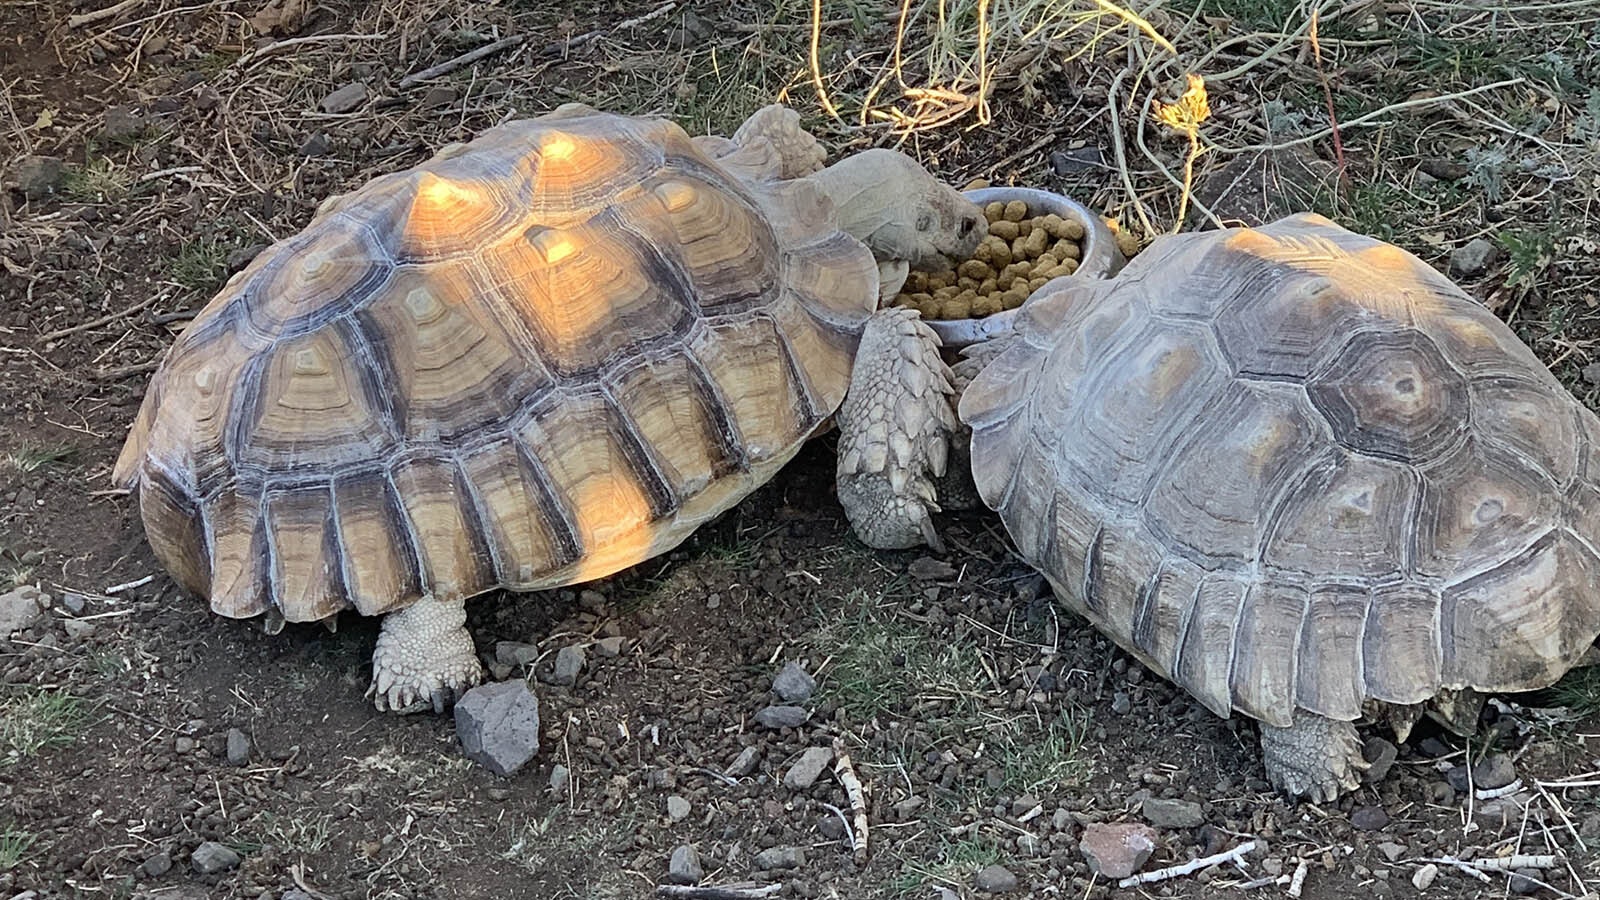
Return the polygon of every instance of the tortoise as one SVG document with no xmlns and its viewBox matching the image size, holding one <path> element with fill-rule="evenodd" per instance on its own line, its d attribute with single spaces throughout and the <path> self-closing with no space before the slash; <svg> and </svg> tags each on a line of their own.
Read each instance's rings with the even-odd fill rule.
<svg viewBox="0 0 1600 900">
<path fill-rule="evenodd" d="M 113 472 L 114 482 L 136 492 L 147 541 L 176 582 L 225 617 L 331 624 L 342 609 L 382 618 L 369 693 L 380 710 L 442 710 L 483 675 L 465 624 L 465 600 L 498 587 L 527 592 L 596 580 L 668 550 L 769 479 L 809 438 L 838 419 L 841 451 L 855 461 L 840 490 L 864 534 L 882 541 L 930 531 L 931 490 L 923 473 L 955 424 L 947 384 L 923 357 L 939 352 L 934 334 L 904 310 L 876 312 L 881 293 L 898 289 L 908 270 L 969 252 L 986 232 L 982 211 L 900 152 L 869 149 L 821 169 L 822 151 L 791 109 L 763 107 L 730 138 L 692 138 L 668 120 L 616 115 L 570 103 L 538 118 L 510 122 L 323 204 L 304 231 L 264 251 L 200 312 L 157 369 Z"/>
<path fill-rule="evenodd" d="M 1298 214 L 1265 225 L 1160 238 L 1111 280 L 1057 279 L 1030 297 L 1009 334 L 966 348 L 954 371 L 961 422 L 971 427 L 972 476 L 983 502 L 998 512 L 1020 555 L 1046 577 L 1057 597 L 1155 672 L 1183 687 L 1218 716 L 1240 713 L 1259 720 L 1264 764 L 1271 783 L 1288 794 L 1325 802 L 1356 786 L 1365 767 L 1355 722 L 1388 722 L 1401 740 L 1428 707 L 1459 732 L 1475 726 L 1482 692 L 1542 689 L 1580 662 L 1600 631 L 1600 419 L 1578 402 L 1506 325 L 1422 260 L 1395 246 L 1351 232 L 1318 215 Z"/>
</svg>

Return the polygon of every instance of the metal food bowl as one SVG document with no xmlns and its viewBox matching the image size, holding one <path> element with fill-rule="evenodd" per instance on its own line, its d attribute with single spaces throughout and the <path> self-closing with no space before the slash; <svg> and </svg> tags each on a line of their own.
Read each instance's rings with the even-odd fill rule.
<svg viewBox="0 0 1600 900">
<path fill-rule="evenodd" d="M 1080 242 L 1081 256 L 1079 267 L 1074 274 L 1061 277 L 1052 281 L 1108 278 L 1118 272 L 1125 262 L 1118 249 L 1114 235 L 1101 218 L 1085 206 L 1065 196 L 1037 189 L 1018 187 L 990 187 L 965 191 L 965 196 L 981 207 L 996 201 L 1005 202 L 1020 200 L 1027 204 L 1030 216 L 1055 214 L 1065 219 L 1078 222 L 1084 228 L 1084 236 Z M 981 342 L 1010 330 L 1020 307 L 978 318 L 958 319 L 925 319 L 926 323 L 939 337 L 946 348 L 957 348 Z"/>
</svg>

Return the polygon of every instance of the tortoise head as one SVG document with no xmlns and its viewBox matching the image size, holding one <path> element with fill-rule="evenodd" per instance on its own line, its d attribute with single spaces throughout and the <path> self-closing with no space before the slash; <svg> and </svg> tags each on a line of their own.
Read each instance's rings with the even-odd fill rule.
<svg viewBox="0 0 1600 900">
<path fill-rule="evenodd" d="M 904 154 L 888 149 L 869 149 L 846 158 L 810 177 L 833 201 L 842 229 L 864 242 L 880 261 L 905 260 L 918 269 L 947 269 L 948 257 L 967 258 L 987 233 L 987 222 L 980 208 Z"/>
</svg>

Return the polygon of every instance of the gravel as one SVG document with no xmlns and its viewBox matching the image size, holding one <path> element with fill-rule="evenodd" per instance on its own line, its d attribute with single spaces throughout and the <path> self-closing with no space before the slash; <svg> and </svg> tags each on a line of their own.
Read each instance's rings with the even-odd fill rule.
<svg viewBox="0 0 1600 900">
<path fill-rule="evenodd" d="M 974 880 L 974 886 L 977 891 L 987 893 L 1008 893 L 1018 891 L 1019 883 L 1017 876 L 1006 868 L 997 864 L 986 867 L 978 872 Z"/>
<path fill-rule="evenodd" d="M 1141 814 L 1153 826 L 1159 829 L 1188 829 L 1198 827 L 1204 823 L 1204 817 L 1201 805 L 1194 802 L 1178 800 L 1152 798 L 1144 801 L 1141 807 Z"/>
<path fill-rule="evenodd" d="M 537 753 L 540 733 L 539 703 L 524 681 L 519 679 L 478 686 L 468 691 L 455 705 L 454 716 L 457 734 L 466 756 L 498 775 L 509 776 L 521 769 Z"/>
<path fill-rule="evenodd" d="M 12 172 L 12 177 L 17 189 L 30 199 L 43 199 L 56 192 L 63 179 L 64 173 L 64 165 L 61 159 L 48 156 L 25 156 L 17 161 Z"/>
<path fill-rule="evenodd" d="M 755 713 L 755 722 L 760 726 L 771 729 L 794 728 L 801 726 L 809 719 L 809 713 L 802 707 L 789 705 L 767 706 Z"/>
<path fill-rule="evenodd" d="M 12 633 L 29 627 L 38 620 L 49 603 L 49 597 L 33 586 L 23 585 L 0 595 L 0 639 L 8 638 Z"/>
<path fill-rule="evenodd" d="M 1373 806 L 1363 806 L 1355 809 L 1350 815 L 1351 825 L 1357 829 L 1365 831 L 1376 831 L 1387 827 L 1390 821 L 1390 817 L 1381 807 Z"/>
<path fill-rule="evenodd" d="M 692 845 L 683 845 L 676 848 L 671 855 L 668 868 L 667 881 L 672 884 L 689 885 L 697 884 L 704 876 L 702 864 L 697 850 Z"/>
<path fill-rule="evenodd" d="M 772 847 L 758 852 L 753 859 L 752 866 L 757 870 L 795 869 L 804 867 L 806 863 L 805 849 L 798 847 Z"/>
<path fill-rule="evenodd" d="M 173 863 L 171 855 L 164 851 L 160 851 L 146 858 L 141 865 L 141 869 L 146 876 L 154 878 L 164 875 L 172 869 Z"/>
<path fill-rule="evenodd" d="M 1493 754 L 1478 761 L 1473 768 L 1473 776 L 1475 787 L 1481 790 L 1491 790 L 1505 787 L 1513 783 L 1517 777 L 1514 765 L 1509 757 L 1503 754 Z"/>
<path fill-rule="evenodd" d="M 251 744 L 247 736 L 240 730 L 236 728 L 230 728 L 227 734 L 226 741 L 226 757 L 228 764 L 237 767 L 246 765 L 250 757 Z"/>
<path fill-rule="evenodd" d="M 784 786 L 794 790 L 804 790 L 810 788 L 820 778 L 834 758 L 833 750 L 828 747 L 812 747 L 805 750 L 783 777 Z"/>
<path fill-rule="evenodd" d="M 665 802 L 666 813 L 669 820 L 674 823 L 680 822 L 688 817 L 693 809 L 689 800 L 679 795 L 672 795 L 667 798 Z"/>
<path fill-rule="evenodd" d="M 1449 267 L 1452 274 L 1468 278 L 1476 277 L 1484 274 L 1488 267 L 1498 255 L 1499 247 L 1486 237 L 1479 237 L 1452 251 L 1450 255 Z"/>
<path fill-rule="evenodd" d="M 762 756 L 760 748 L 753 746 L 746 746 L 724 771 L 727 776 L 737 778 L 746 776 L 754 772 Z"/>
<path fill-rule="evenodd" d="M 366 86 L 359 82 L 352 82 L 341 87 L 324 97 L 318 105 L 322 112 L 335 114 L 352 112 L 366 102 L 368 94 Z"/>
<path fill-rule="evenodd" d="M 577 646 L 568 646 L 562 648 L 557 654 L 553 668 L 548 679 L 550 683 L 562 686 L 571 686 L 575 684 L 579 675 L 585 666 L 586 658 L 584 650 Z"/>
<path fill-rule="evenodd" d="M 208 841 L 201 844 L 192 854 L 191 861 L 194 870 L 200 875 L 212 875 L 235 868 L 242 862 L 240 855 L 230 848 L 217 842 Z"/>
<path fill-rule="evenodd" d="M 801 703 L 809 699 L 815 691 L 817 685 L 815 680 L 798 661 L 790 660 L 775 676 L 771 689 L 774 694 L 787 703 Z"/>
<path fill-rule="evenodd" d="M 1085 827 L 1079 846 L 1079 851 L 1087 862 L 1091 872 L 1108 879 L 1118 879 L 1130 876 L 1145 864 L 1155 849 L 1157 833 L 1147 825 L 1132 823 L 1105 824 L 1091 823 Z"/>
</svg>

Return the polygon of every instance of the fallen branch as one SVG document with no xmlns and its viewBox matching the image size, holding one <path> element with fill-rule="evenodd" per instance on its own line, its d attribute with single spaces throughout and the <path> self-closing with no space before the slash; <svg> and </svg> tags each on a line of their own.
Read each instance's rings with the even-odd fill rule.
<svg viewBox="0 0 1600 900">
<path fill-rule="evenodd" d="M 154 580 L 155 576 L 152 574 L 124 583 L 109 587 L 101 593 L 110 596 L 145 585 Z"/>
<path fill-rule="evenodd" d="M 732 885 L 724 887 L 708 886 L 657 885 L 655 891 L 656 897 L 673 898 L 680 900 L 757 900 L 775 895 L 783 889 L 783 884 L 757 885 Z"/>
<path fill-rule="evenodd" d="M 38 339 L 42 342 L 48 342 L 110 323 L 144 310 L 167 297 L 169 292 L 159 291 L 150 297 L 130 307 L 107 314 L 96 319 L 47 333 Z"/>
<path fill-rule="evenodd" d="M 79 15 L 69 16 L 67 24 L 69 28 L 77 28 L 115 16 L 146 1 L 144 0 L 122 0 L 110 6 Z"/>
<path fill-rule="evenodd" d="M 139 183 L 145 183 L 163 178 L 189 174 L 202 173 L 205 167 L 194 165 L 163 169 L 144 174 L 139 179 Z"/>
<path fill-rule="evenodd" d="M 339 42 L 355 40 L 378 40 L 388 36 L 381 34 L 327 34 L 296 37 L 280 40 L 266 46 L 243 55 L 233 63 L 235 68 L 247 68 L 256 64 L 271 56 L 293 47 L 312 43 Z"/>
<path fill-rule="evenodd" d="M 866 862 L 868 851 L 868 813 L 863 787 L 856 774 L 852 763 L 842 740 L 836 738 L 833 743 L 835 757 L 834 772 L 846 792 L 855 819 L 855 828 L 851 835 L 853 855 L 858 865 Z"/>
<path fill-rule="evenodd" d="M 1466 861 L 1468 865 L 1481 869 L 1494 870 L 1508 870 L 1524 868 L 1551 869 L 1560 866 L 1561 858 L 1556 855 L 1527 855 L 1519 854 L 1505 857 L 1482 858 Z"/>
<path fill-rule="evenodd" d="M 1293 874 L 1287 890 L 1288 896 L 1292 898 L 1301 898 L 1304 884 L 1310 866 L 1304 858 L 1300 858 Z"/>
<path fill-rule="evenodd" d="M 397 86 L 402 90 L 411 88 L 422 82 L 451 72 L 489 56 L 510 49 L 519 47 L 527 41 L 527 35 L 514 35 L 485 45 L 403 78 Z"/>
<path fill-rule="evenodd" d="M 91 373 L 91 379 L 98 381 L 114 381 L 155 371 L 161 364 L 162 359 L 153 359 L 145 362 L 106 369 L 98 369 Z"/>
<path fill-rule="evenodd" d="M 1253 840 L 1227 851 L 1193 860 L 1187 863 L 1147 872 L 1140 873 L 1120 880 L 1117 886 L 1123 888 L 1162 881 L 1191 874 L 1224 862 L 1237 861 L 1254 850 L 1258 844 Z"/>
</svg>

